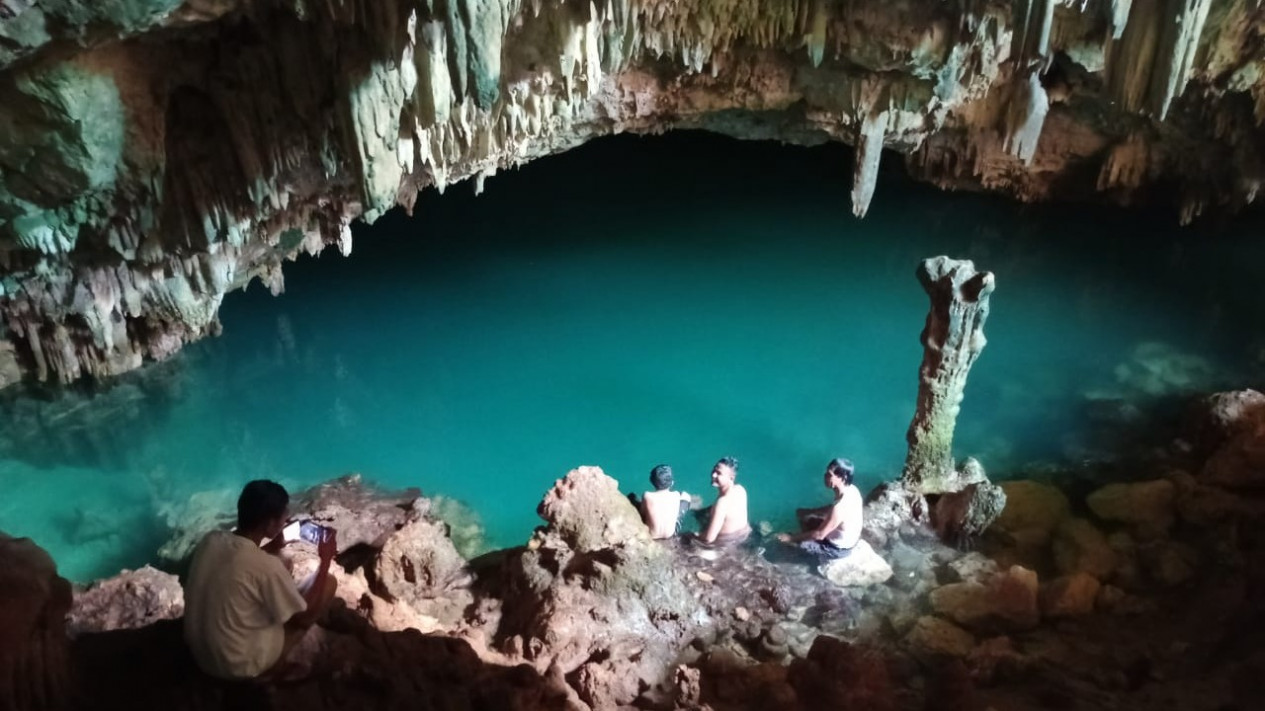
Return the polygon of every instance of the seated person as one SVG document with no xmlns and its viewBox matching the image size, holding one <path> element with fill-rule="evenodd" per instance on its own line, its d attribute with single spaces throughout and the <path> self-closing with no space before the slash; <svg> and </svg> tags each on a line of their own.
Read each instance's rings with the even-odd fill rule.
<svg viewBox="0 0 1265 711">
<path fill-rule="evenodd" d="M 824 485 L 835 493 L 835 499 L 831 505 L 816 509 L 798 509 L 797 514 L 802 531 L 797 534 L 778 534 L 777 538 L 784 543 L 795 543 L 803 551 L 811 555 L 820 563 L 846 557 L 859 540 L 862 530 L 863 499 L 858 489 L 853 484 L 853 465 L 848 459 L 836 458 L 829 463 L 824 476 Z"/>
<path fill-rule="evenodd" d="M 654 467 L 650 473 L 650 480 L 655 491 L 645 491 L 639 503 L 634 495 L 629 496 L 638 507 L 642 518 L 650 531 L 651 538 L 664 539 L 674 536 L 679 530 L 681 516 L 691 507 L 691 497 L 688 493 L 671 490 L 674 483 L 673 473 L 670 466 L 662 464 Z"/>
<path fill-rule="evenodd" d="M 318 545 L 319 567 L 306 593 L 299 590 L 282 560 L 276 555 L 285 543 L 282 531 L 288 517 L 288 492 L 276 482 L 255 479 L 244 487 L 238 501 L 237 528 L 233 531 L 216 531 L 206 534 L 193 553 L 185 593 L 184 637 L 197 663 L 207 674 L 226 679 L 249 679 L 277 673 L 286 656 L 328 606 L 334 596 L 335 582 L 328 569 L 337 549 L 336 532 L 329 528 Z M 261 547 L 263 539 L 271 539 L 267 546 Z"/>
<path fill-rule="evenodd" d="M 694 542 L 704 547 L 715 547 L 728 546 L 745 541 L 752 531 L 748 521 L 748 497 L 744 487 L 735 483 L 739 463 L 732 457 L 724 457 L 717 462 L 711 473 L 712 485 L 718 489 L 719 493 L 718 499 L 712 507 L 709 524 Z"/>
</svg>

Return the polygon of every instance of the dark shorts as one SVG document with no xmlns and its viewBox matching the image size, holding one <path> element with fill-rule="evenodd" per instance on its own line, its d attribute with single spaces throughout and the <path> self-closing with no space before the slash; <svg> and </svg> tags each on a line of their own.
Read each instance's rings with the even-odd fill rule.
<svg viewBox="0 0 1265 711">
<path fill-rule="evenodd" d="M 824 541 L 809 540 L 798 543 L 799 548 L 822 562 L 845 558 L 851 554 L 852 549 L 839 547 Z"/>
</svg>

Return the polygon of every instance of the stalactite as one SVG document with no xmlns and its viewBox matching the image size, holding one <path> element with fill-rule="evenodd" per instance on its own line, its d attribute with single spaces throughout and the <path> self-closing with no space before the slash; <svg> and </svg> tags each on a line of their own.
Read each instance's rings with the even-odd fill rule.
<svg viewBox="0 0 1265 711">
<path fill-rule="evenodd" d="M 1012 0 L 1012 13 L 1013 29 L 1011 54 L 1015 58 L 1024 63 L 1034 59 L 1043 59 L 1048 56 L 1050 39 L 1053 24 L 1054 10 L 1058 0 Z"/>
<path fill-rule="evenodd" d="M 1172 18 L 1166 24 L 1160 41 L 1151 90 L 1151 110 L 1162 120 L 1166 117 L 1173 100 L 1184 91 L 1212 0 L 1170 0 L 1169 12 L 1165 19 Z"/>
<path fill-rule="evenodd" d="M 1027 75 L 1026 79 L 1017 79 L 1015 90 L 1007 109 L 1004 145 L 1004 150 L 1023 161 L 1026 166 L 1031 164 L 1049 109 L 1049 99 L 1035 72 Z"/>
<path fill-rule="evenodd" d="M 889 119 L 889 112 L 885 110 L 877 113 L 867 113 L 859 128 L 855 151 L 855 160 L 851 198 L 854 216 L 864 217 L 867 212 L 875 190 L 880 164 L 885 135 Z"/>
</svg>

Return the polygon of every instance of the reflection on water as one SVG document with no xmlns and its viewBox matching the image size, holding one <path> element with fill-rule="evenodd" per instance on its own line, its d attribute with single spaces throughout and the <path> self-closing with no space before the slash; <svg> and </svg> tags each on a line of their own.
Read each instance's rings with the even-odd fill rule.
<svg viewBox="0 0 1265 711">
<path fill-rule="evenodd" d="M 68 575 L 82 579 L 149 560 L 192 494 L 227 503 L 248 478 L 270 477 L 294 488 L 355 470 L 390 487 L 415 486 L 469 503 L 482 516 L 492 545 L 512 545 L 529 535 L 540 494 L 561 474 L 579 464 L 599 464 L 631 489 L 641 489 L 653 464 L 671 463 L 683 487 L 709 497 L 707 473 L 716 457 L 737 455 L 757 518 L 782 519 L 792 507 L 821 498 L 820 471 L 831 456 L 851 456 L 866 486 L 898 473 L 914 399 L 926 298 L 913 275 L 919 259 L 947 252 L 998 274 L 986 349 L 976 366 L 958 425 L 957 453 L 978 456 L 993 475 L 1010 476 L 1027 467 L 1065 467 L 1107 456 L 1129 441 L 1156 434 L 1156 405 L 1226 384 L 1243 384 L 1261 364 L 1260 313 L 1250 282 L 1263 251 L 1243 220 L 1215 234 L 1117 211 L 1019 206 L 980 196 L 941 194 L 888 175 L 866 221 L 850 217 L 846 150 L 841 148 L 789 149 L 696 135 L 652 139 L 614 138 L 494 179 L 477 200 L 463 186 L 419 200 L 416 222 L 395 214 L 359 236 L 355 255 L 304 260 L 287 271 L 287 295 L 275 299 L 259 288 L 225 299 L 225 336 L 190 347 L 178 360 L 121 383 L 89 401 L 67 393 L 0 400 L 6 426 L 0 438 L 0 529 L 34 537 L 53 552 Z"/>
</svg>

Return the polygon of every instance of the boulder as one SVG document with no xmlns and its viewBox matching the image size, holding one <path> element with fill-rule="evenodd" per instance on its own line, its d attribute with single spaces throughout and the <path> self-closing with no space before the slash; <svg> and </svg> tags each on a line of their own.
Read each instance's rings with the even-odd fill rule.
<svg viewBox="0 0 1265 711">
<path fill-rule="evenodd" d="M 1203 483 L 1238 489 L 1265 489 L 1265 432 L 1258 431 L 1240 433 L 1213 453 L 1204 465 L 1201 475 Z"/>
<path fill-rule="evenodd" d="M 1083 616 L 1093 613 L 1095 604 L 1101 585 L 1097 579 L 1085 573 L 1076 573 L 1057 578 L 1042 586 L 1040 592 L 1040 604 L 1042 615 L 1050 618 Z"/>
<path fill-rule="evenodd" d="M 26 538 L 16 538 L 0 533 L 0 709 L 21 711 L 62 707 L 69 681 L 68 645 L 64 619 L 72 604 L 71 585 L 58 575 L 55 563 L 45 551 Z"/>
<path fill-rule="evenodd" d="M 1265 519 L 1265 497 L 1252 495 L 1247 492 L 1235 492 L 1202 483 L 1191 474 L 1181 471 L 1170 474 L 1168 478 L 1175 486 L 1176 511 L 1183 521 L 1202 526 L 1218 526 L 1238 520 L 1257 521 Z"/>
<path fill-rule="evenodd" d="M 448 536 L 448 525 L 438 521 L 419 519 L 410 522 L 388 536 L 375 560 L 373 568 L 376 592 L 389 601 L 400 600 L 423 615 L 437 619 L 444 625 L 454 625 L 462 616 L 465 609 L 474 600 L 469 588 L 471 579 L 463 559 Z"/>
<path fill-rule="evenodd" d="M 1207 455 L 1237 436 L 1257 430 L 1265 421 L 1265 394 L 1249 389 L 1219 393 L 1203 398 L 1194 409 L 1186 427 L 1189 438 L 1199 454 Z"/>
<path fill-rule="evenodd" d="M 935 664 L 949 658 L 963 658 L 971 652 L 975 645 L 975 640 L 972 634 L 952 623 L 939 617 L 929 616 L 922 616 L 915 622 L 910 630 L 903 638 L 903 644 L 916 658 L 927 664 Z"/>
<path fill-rule="evenodd" d="M 1158 541 L 1139 546 L 1139 556 L 1146 571 L 1152 580 L 1164 586 L 1173 586 L 1178 585 L 1192 578 L 1197 571 L 1200 557 L 1198 551 L 1190 545 L 1173 541 Z"/>
<path fill-rule="evenodd" d="M 408 523 L 429 513 L 430 501 L 422 498 L 418 489 L 409 489 L 396 492 L 383 490 L 366 484 L 357 472 L 318 485 L 294 495 L 291 510 L 300 518 L 310 518 L 322 524 L 337 529 L 340 551 L 363 545 L 381 548 L 389 537 Z"/>
<path fill-rule="evenodd" d="M 89 588 L 75 595 L 73 605 L 67 618 L 67 629 L 71 637 L 86 633 L 97 633 L 120 629 L 132 629 L 147 626 L 159 620 L 181 618 L 184 611 L 183 588 L 176 576 L 146 566 L 135 571 L 125 570 L 117 576 L 96 582 Z"/>
<path fill-rule="evenodd" d="M 972 582 L 985 583 L 1000 572 L 1000 568 L 995 561 L 977 552 L 971 552 L 946 564 L 953 582 Z"/>
<path fill-rule="evenodd" d="M 1050 485 L 1028 480 L 1003 482 L 999 485 L 1005 493 L 1005 506 L 995 522 L 993 528 L 1034 545 L 1045 545 L 1054 531 L 1069 515 L 1069 503 L 1065 495 L 1058 489 Z"/>
<path fill-rule="evenodd" d="M 986 481 L 968 484 L 960 491 L 945 493 L 937 497 L 931 513 L 932 524 L 941 539 L 947 541 L 965 541 L 978 537 L 995 521 L 1005 507 L 1006 497 L 1003 489 Z"/>
<path fill-rule="evenodd" d="M 901 531 L 911 525 L 917 526 L 929 524 L 929 507 L 925 498 L 921 495 L 907 488 L 898 482 L 888 482 L 878 486 L 868 495 L 863 518 L 863 536 L 880 546 L 894 544 Z"/>
<path fill-rule="evenodd" d="M 1040 617 L 1038 603 L 1038 579 L 1035 572 L 1018 566 L 1013 566 L 1006 571 L 994 576 L 985 583 L 975 582 L 954 583 L 932 591 L 930 601 L 934 611 L 969 629 L 985 632 L 1021 630 L 1030 629 L 1038 624 Z"/>
<path fill-rule="evenodd" d="M 825 563 L 819 567 L 819 572 L 829 581 L 840 586 L 865 586 L 882 584 L 892 577 L 894 571 L 882 556 L 878 555 L 866 541 L 860 540 L 847 557 Z"/>
<path fill-rule="evenodd" d="M 668 548 L 651 539 L 635 508 L 620 491 L 617 482 L 595 467 L 584 467 L 571 471 L 547 493 L 538 510 L 546 522 L 524 548 L 510 554 L 503 565 L 504 609 L 494 642 L 512 653 L 521 653 L 541 671 L 552 668 L 571 682 L 582 700 L 594 708 L 611 708 L 631 703 L 645 689 L 668 677 L 680 653 L 710 619 L 684 581 L 685 574 Z"/>
<path fill-rule="evenodd" d="M 1052 548 L 1056 567 L 1061 574 L 1070 574 L 1076 572 L 1085 572 L 1100 580 L 1108 579 L 1117 566 L 1117 555 L 1108 543 L 1105 536 L 1090 521 L 1074 517 L 1063 522 L 1056 530 Z"/>
<path fill-rule="evenodd" d="M 1163 478 L 1146 482 L 1110 484 L 1099 489 L 1089 495 L 1086 501 L 1089 507 L 1097 517 L 1105 521 L 1118 522 L 1134 526 L 1141 538 L 1155 538 L 1165 536 L 1175 519 L 1174 493 L 1176 488 L 1172 482 Z"/>
</svg>

